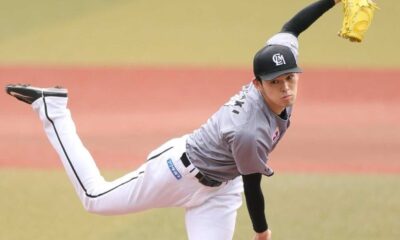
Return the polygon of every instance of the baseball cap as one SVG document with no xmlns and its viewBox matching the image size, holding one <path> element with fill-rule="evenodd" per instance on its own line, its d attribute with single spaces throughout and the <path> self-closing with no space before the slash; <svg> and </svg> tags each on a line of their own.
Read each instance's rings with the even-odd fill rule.
<svg viewBox="0 0 400 240">
<path fill-rule="evenodd" d="M 290 73 L 299 73 L 303 71 L 297 65 L 296 59 L 293 53 L 289 47 L 281 45 L 267 45 L 258 51 L 255 56 L 253 62 L 253 68 L 254 76 L 259 79 L 264 80 L 271 80 L 283 74 Z"/>
</svg>

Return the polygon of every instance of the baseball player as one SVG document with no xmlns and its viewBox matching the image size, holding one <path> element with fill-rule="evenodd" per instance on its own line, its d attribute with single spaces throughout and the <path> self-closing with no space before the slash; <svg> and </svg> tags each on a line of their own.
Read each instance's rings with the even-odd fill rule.
<svg viewBox="0 0 400 240">
<path fill-rule="evenodd" d="M 186 209 L 185 220 L 188 237 L 192 240 L 222 240 L 233 239 L 237 210 L 241 205 L 243 188 L 249 213 L 255 233 L 254 239 L 271 240 L 271 235 L 264 212 L 265 205 L 260 183 L 263 175 L 272 176 L 274 172 L 267 164 L 270 153 L 282 138 L 289 127 L 292 107 L 296 99 L 300 69 L 297 64 L 298 48 L 298 36 L 322 15 L 336 4 L 339 0 L 319 0 L 304 8 L 285 24 L 280 32 L 269 39 L 264 47 L 256 53 L 253 64 L 254 78 L 240 93 L 234 96 L 213 115 L 201 127 L 190 134 L 170 140 L 150 153 L 146 162 L 136 170 L 111 182 L 105 181 L 90 154 L 81 141 L 77 133 L 67 105 L 68 97 L 67 89 L 58 87 L 52 88 L 38 88 L 27 85 L 13 84 L 6 86 L 6 92 L 18 99 L 31 105 L 42 121 L 47 136 L 60 158 L 81 202 L 87 211 L 98 214 L 109 215 L 132 213 L 154 208 L 171 207 L 182 207 Z"/>
</svg>

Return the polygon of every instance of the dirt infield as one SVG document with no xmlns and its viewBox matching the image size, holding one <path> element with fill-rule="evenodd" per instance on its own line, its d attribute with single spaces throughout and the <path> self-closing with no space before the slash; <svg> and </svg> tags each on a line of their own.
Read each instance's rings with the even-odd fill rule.
<svg viewBox="0 0 400 240">
<path fill-rule="evenodd" d="M 0 80 L 1 84 L 20 82 L 43 86 L 61 85 L 69 89 L 70 105 L 79 133 L 101 168 L 134 168 L 144 161 L 147 153 L 169 138 L 188 133 L 200 126 L 216 110 L 244 85 L 251 81 L 251 73 L 248 69 L 226 68 L 172 68 L 128 67 L 124 68 L 40 67 L 0 67 Z M 397 91 L 400 89 L 399 70 L 366 70 L 318 69 L 306 68 L 301 78 L 298 103 L 295 108 L 291 128 L 271 157 L 270 165 L 278 171 L 337 172 L 400 173 L 400 96 Z M 1 93 L 0 98 L 0 167 L 20 167 L 27 168 L 60 167 L 61 165 L 42 131 L 41 124 L 29 107 Z"/>
</svg>

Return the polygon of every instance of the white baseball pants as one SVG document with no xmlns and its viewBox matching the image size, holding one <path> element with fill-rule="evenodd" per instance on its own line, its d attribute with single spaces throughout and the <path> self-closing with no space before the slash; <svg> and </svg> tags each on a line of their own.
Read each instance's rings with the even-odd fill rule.
<svg viewBox="0 0 400 240">
<path fill-rule="evenodd" d="M 188 236 L 190 240 L 224 240 L 232 239 L 235 225 L 237 210 L 241 205 L 242 201 L 241 194 L 243 190 L 241 178 L 239 177 L 218 187 L 208 187 L 203 185 L 194 177 L 198 170 L 194 168 L 192 164 L 186 168 L 181 161 L 180 158 L 185 150 L 186 136 L 168 141 L 148 155 L 152 160 L 146 162 L 136 170 L 129 173 L 122 177 L 110 182 L 106 181 L 101 175 L 91 155 L 82 143 L 76 131 L 70 112 L 67 108 L 67 98 L 61 97 L 45 97 L 39 99 L 32 104 L 33 108 L 39 115 L 48 138 L 57 152 L 74 187 L 85 209 L 90 212 L 105 215 L 112 215 L 138 212 L 152 208 L 171 207 L 182 207 L 186 209 L 185 219 Z"/>
</svg>

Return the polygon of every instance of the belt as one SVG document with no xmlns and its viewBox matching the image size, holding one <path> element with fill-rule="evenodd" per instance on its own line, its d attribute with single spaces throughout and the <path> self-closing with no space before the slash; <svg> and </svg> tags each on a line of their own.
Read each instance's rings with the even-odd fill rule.
<svg viewBox="0 0 400 240">
<path fill-rule="evenodd" d="M 195 178 L 197 178 L 201 184 L 202 184 L 209 187 L 216 187 L 221 185 L 223 183 L 212 179 L 211 179 L 203 174 L 199 171 L 195 176 Z M 191 163 L 188 158 L 186 154 L 187 153 L 183 153 L 182 157 L 181 155 L 181 160 L 183 164 L 186 168 L 191 165 Z"/>
</svg>

